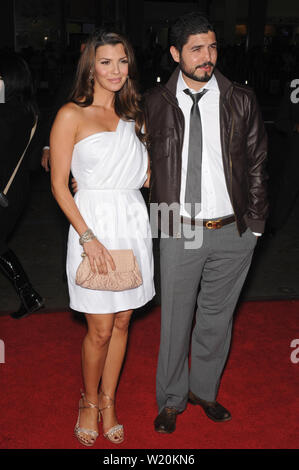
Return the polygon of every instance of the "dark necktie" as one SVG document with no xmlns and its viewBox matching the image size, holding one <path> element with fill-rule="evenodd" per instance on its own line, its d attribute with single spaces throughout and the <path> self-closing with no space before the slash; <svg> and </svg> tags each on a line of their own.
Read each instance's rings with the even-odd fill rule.
<svg viewBox="0 0 299 470">
<path fill-rule="evenodd" d="M 190 113 L 190 126 L 189 137 L 188 160 L 186 185 L 185 198 L 185 203 L 190 203 L 186 208 L 192 218 L 196 216 L 200 209 L 199 205 L 195 211 L 195 203 L 201 203 L 201 181 L 202 159 L 202 129 L 201 118 L 198 103 L 201 98 L 208 90 L 205 89 L 199 93 L 193 94 L 188 88 L 183 91 L 192 98 L 193 104 Z"/>
</svg>

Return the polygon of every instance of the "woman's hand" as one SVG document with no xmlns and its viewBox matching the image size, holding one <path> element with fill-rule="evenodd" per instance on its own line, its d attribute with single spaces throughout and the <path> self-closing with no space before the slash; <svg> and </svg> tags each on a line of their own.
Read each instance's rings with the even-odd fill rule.
<svg viewBox="0 0 299 470">
<path fill-rule="evenodd" d="M 106 274 L 108 273 L 107 263 L 111 264 L 110 265 L 112 270 L 116 270 L 116 267 L 112 257 L 108 251 L 103 244 L 102 244 L 95 238 L 83 244 L 84 250 L 89 259 L 90 265 L 91 265 L 91 269 L 93 273 Z"/>
</svg>

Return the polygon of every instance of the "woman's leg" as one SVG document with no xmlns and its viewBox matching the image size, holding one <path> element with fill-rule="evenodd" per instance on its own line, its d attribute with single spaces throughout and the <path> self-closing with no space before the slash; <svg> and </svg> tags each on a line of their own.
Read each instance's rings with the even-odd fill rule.
<svg viewBox="0 0 299 470">
<path fill-rule="evenodd" d="M 110 340 L 112 335 L 113 326 L 115 319 L 115 314 L 87 314 L 86 318 L 88 326 L 88 330 L 82 345 L 82 371 L 85 390 L 85 396 L 88 401 L 94 404 L 98 404 L 98 388 L 100 379 L 102 375 Z M 83 408 L 80 413 L 80 427 L 98 431 L 98 409 L 92 408 Z"/>
<path fill-rule="evenodd" d="M 99 403 L 100 409 L 110 406 L 102 411 L 103 421 L 103 432 L 106 432 L 118 423 L 115 412 L 114 403 L 103 395 L 109 396 L 113 401 L 115 397 L 115 393 L 127 346 L 128 328 L 133 310 L 128 311 L 119 312 L 115 315 L 115 319 L 110 342 L 101 381 L 101 392 L 99 399 Z"/>
</svg>

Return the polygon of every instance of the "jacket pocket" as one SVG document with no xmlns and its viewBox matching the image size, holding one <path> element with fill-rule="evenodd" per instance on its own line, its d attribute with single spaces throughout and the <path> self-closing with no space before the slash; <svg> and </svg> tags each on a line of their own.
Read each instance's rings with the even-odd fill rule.
<svg viewBox="0 0 299 470">
<path fill-rule="evenodd" d="M 171 153 L 171 143 L 174 137 L 174 128 L 164 128 L 156 131 L 151 137 L 151 148 L 150 153 L 154 159 L 158 160 L 162 158 L 169 157 Z"/>
</svg>

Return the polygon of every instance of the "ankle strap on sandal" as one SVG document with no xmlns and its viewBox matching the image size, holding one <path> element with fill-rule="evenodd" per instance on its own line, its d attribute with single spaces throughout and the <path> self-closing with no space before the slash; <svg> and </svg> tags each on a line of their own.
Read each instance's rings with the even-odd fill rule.
<svg viewBox="0 0 299 470">
<path fill-rule="evenodd" d="M 99 394 L 102 394 L 105 398 L 109 399 L 112 403 L 102 408 L 99 408 L 100 411 L 107 409 L 112 407 L 114 403 L 114 399 L 113 399 L 109 396 L 105 394 L 101 389 Z"/>
<path fill-rule="evenodd" d="M 83 391 L 81 389 L 81 395 L 82 399 L 86 401 L 86 403 L 90 406 L 79 406 L 79 409 L 90 408 L 94 408 L 99 409 L 99 406 L 87 400 L 87 399 Z"/>
</svg>

